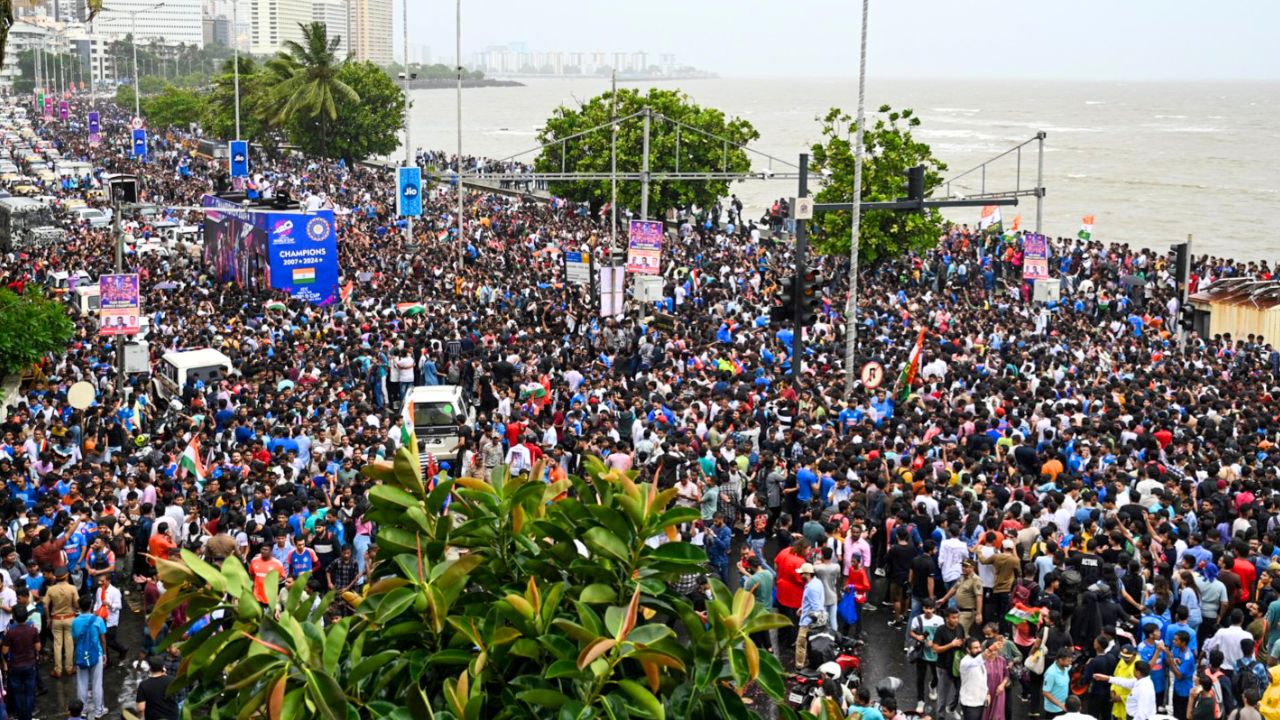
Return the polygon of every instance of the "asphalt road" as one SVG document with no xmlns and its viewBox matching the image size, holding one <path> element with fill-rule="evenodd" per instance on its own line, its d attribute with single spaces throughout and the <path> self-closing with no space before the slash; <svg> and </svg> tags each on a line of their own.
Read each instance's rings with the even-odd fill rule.
<svg viewBox="0 0 1280 720">
<path fill-rule="evenodd" d="M 140 608 L 141 596 L 137 591 L 130 591 L 124 598 L 124 607 L 121 612 L 121 625 L 118 636 L 121 643 L 130 649 L 129 657 L 122 660 L 113 653 L 109 653 L 108 664 L 103 673 L 103 687 L 107 702 L 108 714 L 104 717 L 114 719 L 122 718 L 121 708 L 127 706 L 132 707 L 138 683 L 145 677 L 132 668 L 133 661 L 137 659 L 143 625 L 142 614 L 133 608 Z M 47 692 L 37 697 L 36 717 L 45 720 L 66 718 L 69 703 L 77 698 L 76 681 L 74 676 L 55 679 L 50 677 L 51 660 L 41 662 L 40 675 Z M 51 649 L 45 653 L 51 658 Z"/>
</svg>

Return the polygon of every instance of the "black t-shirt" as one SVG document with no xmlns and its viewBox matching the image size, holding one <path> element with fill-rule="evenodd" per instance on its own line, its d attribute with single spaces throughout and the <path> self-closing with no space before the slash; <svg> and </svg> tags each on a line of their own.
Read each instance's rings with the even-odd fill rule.
<svg viewBox="0 0 1280 720">
<path fill-rule="evenodd" d="M 935 631 L 933 643 L 938 646 L 944 646 L 963 636 L 964 632 L 963 628 L 958 625 L 953 629 L 948 627 L 944 624 Z M 950 673 L 954 662 L 954 654 L 960 651 L 959 646 L 946 651 L 937 653 L 939 672 L 945 672 Z"/>
<path fill-rule="evenodd" d="M 1099 580 L 1101 576 L 1102 558 L 1095 554 L 1087 553 L 1079 553 L 1071 558 L 1070 564 L 1076 568 L 1081 576 L 1081 583 L 1082 587 L 1087 588 Z"/>
<path fill-rule="evenodd" d="M 912 559 L 919 553 L 911 543 L 903 544 L 895 543 L 887 553 L 887 562 L 892 579 L 904 584 L 907 580 Z"/>
<path fill-rule="evenodd" d="M 921 554 L 911 560 L 910 567 L 912 574 L 912 596 L 919 598 L 925 598 L 930 597 L 928 581 L 935 574 L 937 567 L 931 555 Z"/>
<path fill-rule="evenodd" d="M 145 703 L 145 714 L 143 720 L 178 720 L 180 713 L 177 702 L 172 698 L 166 695 L 168 688 L 174 678 L 169 675 L 150 677 L 139 684 L 136 695 L 136 702 Z"/>
</svg>

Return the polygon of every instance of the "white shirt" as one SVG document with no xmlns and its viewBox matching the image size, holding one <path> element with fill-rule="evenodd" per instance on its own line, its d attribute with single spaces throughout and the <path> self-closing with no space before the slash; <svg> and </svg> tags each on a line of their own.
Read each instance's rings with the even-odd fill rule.
<svg viewBox="0 0 1280 720">
<path fill-rule="evenodd" d="M 108 609 L 108 615 L 105 621 L 108 627 L 118 626 L 122 600 L 121 591 L 113 585 L 105 589 L 101 587 L 94 590 L 94 612 L 105 605 Z"/>
<path fill-rule="evenodd" d="M 1056 720 L 1097 720 L 1092 716 L 1084 713 L 1074 712 L 1069 712 L 1057 716 Z"/>
<path fill-rule="evenodd" d="M 1132 691 L 1126 701 L 1125 709 L 1130 720 L 1149 720 L 1156 714 L 1156 697 L 1153 683 L 1150 676 L 1141 679 L 1112 677 L 1109 683 L 1132 689 Z"/>
<path fill-rule="evenodd" d="M 1243 656 L 1240 644 L 1242 640 L 1254 638 L 1251 633 L 1239 626 L 1221 627 L 1205 644 L 1203 649 L 1207 658 L 1208 652 L 1215 648 L 1221 650 L 1224 658 L 1221 668 L 1228 670 L 1234 668 L 1236 661 L 1240 660 Z"/>
<path fill-rule="evenodd" d="M 952 582 L 958 580 L 962 573 L 962 561 L 969 556 L 967 544 L 959 538 L 952 537 L 943 540 L 939 548 L 939 563 L 941 571 L 941 576 L 944 582 Z"/>
<path fill-rule="evenodd" d="M 988 692 L 986 667 L 982 655 L 972 656 L 966 654 L 960 661 L 960 687 L 959 698 L 961 706 L 970 707 L 980 707 L 985 706 Z"/>
</svg>

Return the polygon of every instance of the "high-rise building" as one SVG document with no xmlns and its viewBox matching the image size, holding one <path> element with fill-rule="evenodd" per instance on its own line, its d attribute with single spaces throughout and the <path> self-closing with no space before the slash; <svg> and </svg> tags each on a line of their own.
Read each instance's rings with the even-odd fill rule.
<svg viewBox="0 0 1280 720">
<path fill-rule="evenodd" d="M 314 0 L 312 20 L 325 24 L 330 39 L 340 38 L 337 53 L 338 58 L 345 58 L 351 49 L 350 38 L 354 29 L 351 14 L 348 10 L 349 0 Z"/>
<path fill-rule="evenodd" d="M 256 55 L 269 55 L 281 50 L 285 42 L 290 41 L 301 42 L 303 38 L 302 26 L 312 22 L 313 13 L 312 0 L 250 0 L 250 27 L 249 52 Z"/>
<path fill-rule="evenodd" d="M 136 32 L 136 39 L 141 43 L 157 40 L 166 45 L 183 44 L 200 48 L 204 46 L 205 40 L 202 5 L 201 0 L 167 0 L 157 8 L 157 0 L 113 0 L 105 5 L 94 21 L 95 30 L 105 33 L 124 35 Z"/>
<path fill-rule="evenodd" d="M 352 33 L 351 50 L 352 57 L 359 61 L 369 61 L 383 66 L 392 64 L 395 60 L 392 50 L 393 28 L 393 9 L 392 0 L 350 0 Z"/>
</svg>

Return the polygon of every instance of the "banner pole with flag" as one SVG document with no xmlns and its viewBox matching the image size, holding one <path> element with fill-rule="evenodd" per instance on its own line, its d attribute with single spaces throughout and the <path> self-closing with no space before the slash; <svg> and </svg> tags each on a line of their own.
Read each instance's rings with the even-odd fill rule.
<svg viewBox="0 0 1280 720">
<path fill-rule="evenodd" d="M 190 475 L 194 476 L 197 482 L 202 484 L 207 476 L 206 469 L 201 454 L 198 434 L 194 434 L 179 459 L 179 467 L 185 469 Z"/>
<path fill-rule="evenodd" d="M 1092 236 L 1095 215 L 1087 215 L 1082 218 L 1082 223 L 1081 228 L 1078 234 L 1079 238 L 1086 241 L 1090 241 Z"/>
<path fill-rule="evenodd" d="M 910 388 L 918 373 L 923 352 L 923 346 L 926 330 L 922 327 L 919 332 L 918 338 L 909 358 L 900 375 L 898 382 L 899 389 L 898 394 L 898 402 L 904 402 L 910 394 Z"/>
</svg>

